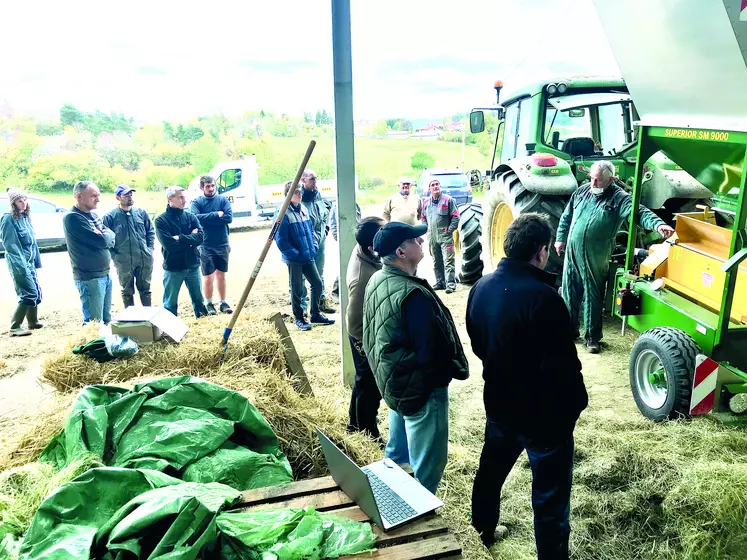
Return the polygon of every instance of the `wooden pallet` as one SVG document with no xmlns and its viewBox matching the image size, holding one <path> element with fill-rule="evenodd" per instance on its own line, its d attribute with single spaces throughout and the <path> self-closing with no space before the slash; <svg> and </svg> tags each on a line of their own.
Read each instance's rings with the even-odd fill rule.
<svg viewBox="0 0 747 560">
<path fill-rule="evenodd" d="M 373 530 L 377 537 L 375 553 L 341 557 L 350 560 L 368 558 L 383 560 L 417 560 L 446 558 L 453 559 L 462 558 L 460 545 L 443 520 L 439 515 L 432 514 L 397 529 L 385 533 L 377 525 L 371 524 Z M 337 485 L 331 476 L 305 480 L 284 485 L 245 491 L 240 509 L 248 510 L 279 508 L 301 508 L 311 505 L 318 511 L 329 512 L 358 521 L 369 521 L 368 517 Z"/>
</svg>

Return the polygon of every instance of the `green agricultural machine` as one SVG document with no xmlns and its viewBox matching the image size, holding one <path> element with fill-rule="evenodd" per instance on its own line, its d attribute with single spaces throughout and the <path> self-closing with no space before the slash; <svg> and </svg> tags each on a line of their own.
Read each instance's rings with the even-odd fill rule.
<svg viewBox="0 0 747 560">
<path fill-rule="evenodd" d="M 633 124 L 639 116 L 625 82 L 620 79 L 572 77 L 539 83 L 520 89 L 501 105 L 487 109 L 473 110 L 470 115 L 470 129 L 474 134 L 485 130 L 485 110 L 495 111 L 500 119 L 495 152 L 500 151 L 500 162 L 485 174 L 490 176 L 490 186 L 485 203 L 462 210 L 461 243 L 461 275 L 469 279 L 478 268 L 474 261 L 482 258 L 487 272 L 492 271 L 503 256 L 503 239 L 508 225 L 522 213 L 540 211 L 549 215 L 556 226 L 566 204 L 578 185 L 586 181 L 592 164 L 600 160 L 609 160 L 615 165 L 619 178 L 630 190 L 635 173 L 637 152 L 637 128 Z M 674 214 L 708 204 L 712 193 L 683 169 L 661 153 L 656 153 L 646 163 L 641 202 L 671 225 Z M 553 254 L 547 270 L 560 272 L 562 259 Z M 624 230 L 620 235 L 618 261 L 622 261 L 622 251 L 627 242 Z M 480 214 L 483 221 L 476 236 L 473 216 Z M 503 82 L 496 82 L 495 87 L 499 103 Z M 478 249 L 474 240 L 482 244 Z"/>
<path fill-rule="evenodd" d="M 487 258 L 493 266 L 502 255 L 503 233 L 517 213 L 540 210 L 557 219 L 567 198 L 595 160 L 605 158 L 614 162 L 621 179 L 631 188 L 635 212 L 622 239 L 626 250 L 610 263 L 610 282 L 607 288 L 608 307 L 629 326 L 641 333 L 631 352 L 629 370 L 631 389 L 640 413 L 655 421 L 709 413 L 747 413 L 747 267 L 742 263 L 747 257 L 747 199 L 744 194 L 747 172 L 747 13 L 742 0 L 593 0 L 626 82 L 567 80 L 523 91 L 496 109 L 505 130 L 500 164 L 494 171 L 484 222 Z M 675 235 L 663 243 L 644 238 L 636 225 L 639 202 L 675 226 Z M 591 134 L 578 139 L 573 128 L 557 130 L 557 122 L 570 127 L 587 113 Z M 616 136 L 605 133 L 605 113 L 619 114 L 623 124 Z M 472 130 L 484 128 L 484 114 L 478 110 L 469 116 Z M 608 138 L 622 138 L 628 143 L 611 151 Z M 629 29 L 636 29 L 636 40 L 631 40 Z M 584 96 L 594 103 L 580 103 Z M 525 128 L 522 119 L 529 114 Z"/>
</svg>

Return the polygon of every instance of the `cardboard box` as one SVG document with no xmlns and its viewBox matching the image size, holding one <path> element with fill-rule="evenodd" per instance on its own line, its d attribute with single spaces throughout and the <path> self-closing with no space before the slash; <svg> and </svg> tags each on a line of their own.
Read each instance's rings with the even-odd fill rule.
<svg viewBox="0 0 747 560">
<path fill-rule="evenodd" d="M 156 307 L 130 306 L 114 317 L 111 325 L 112 333 L 132 338 L 140 344 L 149 344 L 164 337 L 174 342 L 180 342 L 189 329 L 180 319 L 164 308 Z"/>
</svg>

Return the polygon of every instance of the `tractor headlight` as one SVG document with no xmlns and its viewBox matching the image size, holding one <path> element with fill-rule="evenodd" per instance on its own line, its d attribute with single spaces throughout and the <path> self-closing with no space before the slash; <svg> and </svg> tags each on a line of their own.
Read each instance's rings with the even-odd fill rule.
<svg viewBox="0 0 747 560">
<path fill-rule="evenodd" d="M 549 84 L 546 89 L 547 93 L 552 96 L 558 93 L 558 86 L 555 84 Z"/>
<path fill-rule="evenodd" d="M 560 94 L 565 94 L 568 88 L 567 84 L 562 82 L 557 85 L 557 92 Z"/>
</svg>

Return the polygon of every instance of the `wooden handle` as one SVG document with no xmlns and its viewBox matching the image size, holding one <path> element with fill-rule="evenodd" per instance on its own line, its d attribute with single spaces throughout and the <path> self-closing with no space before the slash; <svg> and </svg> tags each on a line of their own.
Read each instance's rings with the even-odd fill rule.
<svg viewBox="0 0 747 560">
<path fill-rule="evenodd" d="M 299 184 L 301 177 L 310 159 L 316 144 L 315 140 L 311 140 L 294 179 L 291 187 L 288 192 L 282 205 L 265 244 L 235 310 L 230 319 L 224 333 L 224 343 L 227 343 L 228 338 L 239 317 L 248 296 L 263 264 L 265 258 L 272 244 L 278 229 L 284 218 L 290 203 L 292 197 Z"/>
</svg>

